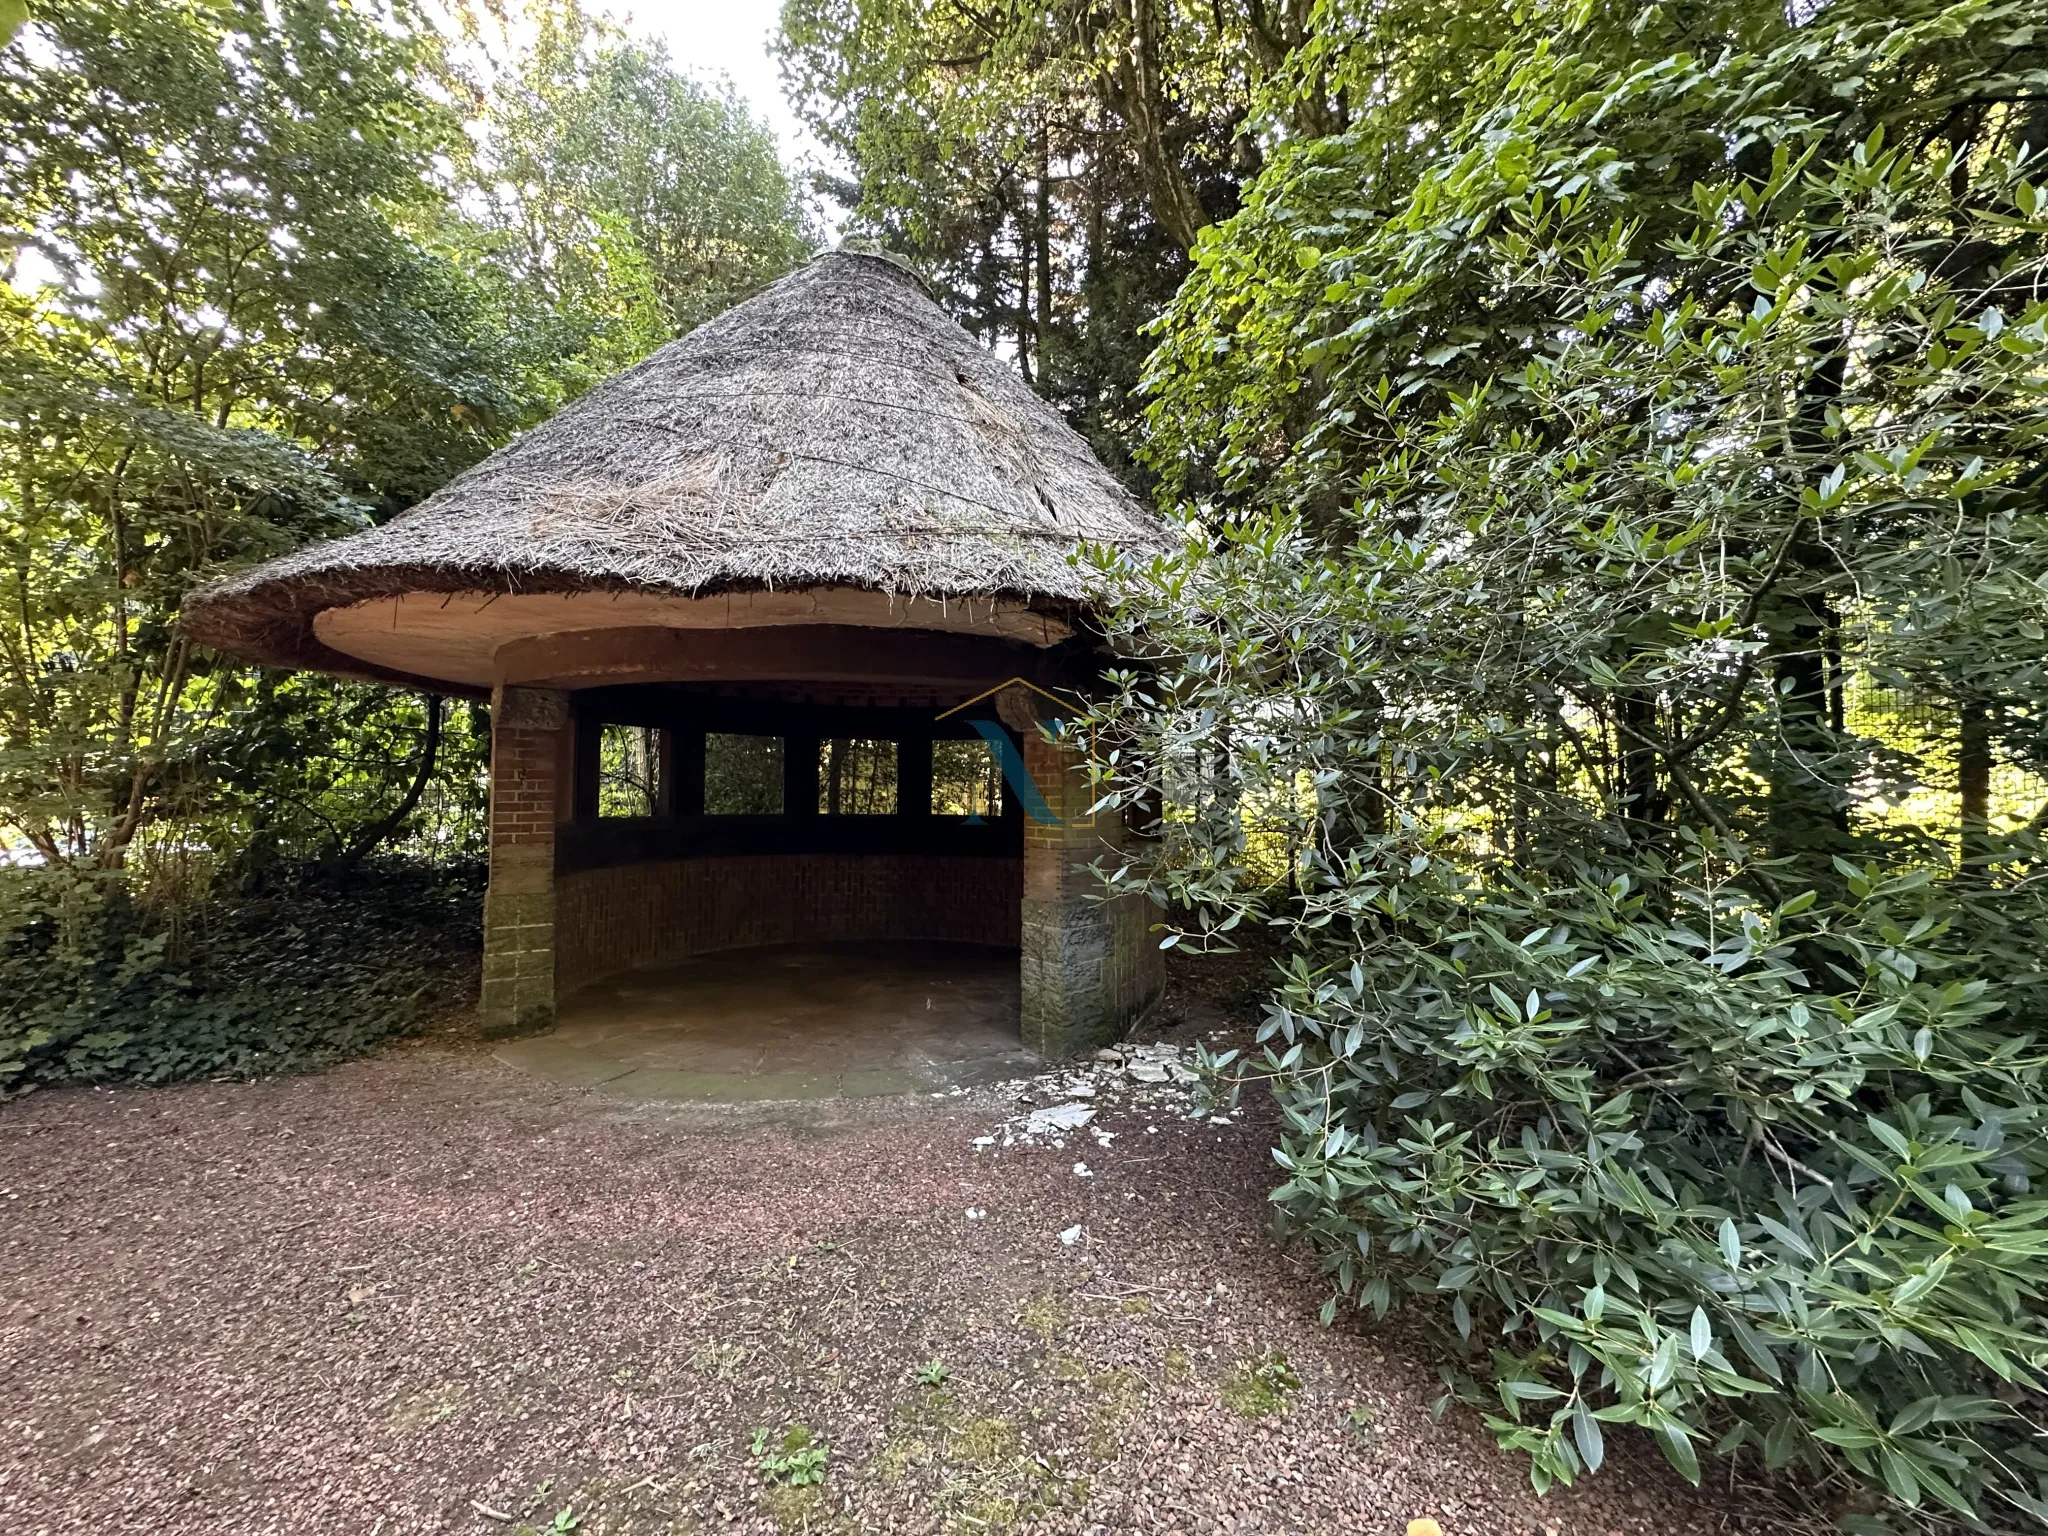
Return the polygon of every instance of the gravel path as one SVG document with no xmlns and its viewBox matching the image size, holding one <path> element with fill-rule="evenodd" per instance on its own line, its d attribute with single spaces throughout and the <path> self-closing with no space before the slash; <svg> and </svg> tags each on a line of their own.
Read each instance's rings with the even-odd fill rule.
<svg viewBox="0 0 2048 1536">
<path fill-rule="evenodd" d="M 1267 1140 L 1259 1124 L 1189 1125 L 1130 1106 L 1100 1111 L 1114 1144 L 973 1146 L 1019 1107 L 996 1094 L 727 1111 L 632 1105 L 533 1081 L 473 1050 L 421 1042 L 311 1078 L 153 1090 L 45 1092 L 0 1107 L 0 1531 L 281 1533 L 817 1531 L 1395 1533 L 1424 1515 L 1463 1533 L 1691 1533 L 1727 1527 L 1654 1458 L 1623 1453 L 1593 1482 L 1540 1500 L 1467 1416 L 1432 1422 L 1435 1372 L 1388 1336 L 1316 1326 L 1322 1292 L 1266 1234 Z M 764 1482 L 751 1446 L 764 1429 L 768 1455 L 800 1449 L 796 1425 L 830 1448 L 822 1485 Z"/>
</svg>

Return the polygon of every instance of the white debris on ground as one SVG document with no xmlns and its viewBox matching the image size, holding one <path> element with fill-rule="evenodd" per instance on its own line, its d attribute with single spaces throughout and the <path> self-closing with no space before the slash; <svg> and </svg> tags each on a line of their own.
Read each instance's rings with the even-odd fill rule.
<svg viewBox="0 0 2048 1536">
<path fill-rule="evenodd" d="M 1024 1119 L 1026 1129 L 1031 1135 L 1044 1136 L 1080 1128 L 1093 1118 L 1096 1111 L 1084 1103 L 1068 1101 L 1031 1111 Z"/>
<path fill-rule="evenodd" d="M 1084 1131 L 1104 1150 L 1121 1133 L 1090 1125 L 1100 1112 L 1140 1107 L 1157 1116 L 1196 1120 L 1209 1117 L 1212 1106 L 1190 1049 L 1166 1042 L 1105 1047 L 1091 1058 L 1006 1085 L 1009 1096 L 1038 1106 L 1008 1118 L 992 1133 L 972 1139 L 977 1150 L 1023 1146 L 1065 1147 L 1068 1138 Z M 1229 1124 L 1229 1120 L 1216 1116 L 1211 1124 Z"/>
</svg>

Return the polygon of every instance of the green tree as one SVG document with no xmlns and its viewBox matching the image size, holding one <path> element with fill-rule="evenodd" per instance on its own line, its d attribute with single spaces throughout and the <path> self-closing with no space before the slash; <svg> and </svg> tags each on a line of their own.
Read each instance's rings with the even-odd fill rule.
<svg viewBox="0 0 2048 1536">
<path fill-rule="evenodd" d="M 729 86 L 706 85 L 676 72 L 662 46 L 631 40 L 572 5 L 542 5 L 528 13 L 538 37 L 490 80 L 476 128 L 472 202 L 488 209 L 485 222 L 498 232 L 493 253 L 543 325 L 585 330 L 584 382 L 593 382 L 781 277 L 808 256 L 815 242 L 771 136 Z"/>
<path fill-rule="evenodd" d="M 1461 1356 L 1453 1381 L 1546 1484 L 1601 1466 L 1606 1426 L 1641 1425 L 1689 1477 L 1708 1447 L 1789 1466 L 1866 1529 L 1872 1489 L 1925 1522 L 2018 1530 L 2048 1516 L 2036 1410 L 2048 1354 L 2041 939 L 2048 612 L 2048 197 L 2040 189 L 2048 56 L 2021 5 L 1834 2 L 1790 17 L 1774 5 L 1528 8 L 1421 137 L 1409 102 L 1275 152 L 1234 218 L 1206 235 L 1153 358 L 1150 454 L 1168 481 L 1224 489 L 1190 521 L 1190 551 L 1143 571 L 1105 563 L 1124 641 L 1155 664 L 1102 711 L 1112 800 L 1169 806 L 1153 852 L 1121 877 L 1190 912 L 1193 941 L 1267 921 L 1290 941 L 1257 1064 L 1287 1111 L 1278 1202 L 1323 1254 L 1338 1302 L 1420 1306 Z"/>
<path fill-rule="evenodd" d="M 799 260 L 806 237 L 769 141 L 734 99 L 676 76 L 660 54 L 604 34 L 573 10 L 543 12 L 538 42 L 479 86 L 406 3 L 373 10 L 329 2 L 201 7 L 152 2 L 43 10 L 0 56 L 0 108 L 15 150 L 0 167 L 0 226 L 9 230 L 0 443 L 0 534 L 8 551 L 0 639 L 0 818 L 45 860 L 119 865 L 147 826 L 229 855 L 254 835 L 299 853 L 348 851 L 405 799 L 431 738 L 444 773 L 412 803 L 465 805 L 482 738 L 459 720 L 432 734 L 420 702 L 310 678 L 282 685 L 186 647 L 172 620 L 185 589 L 209 574 L 396 514 L 523 425 Z M 475 140 L 445 100 L 478 103 Z"/>
<path fill-rule="evenodd" d="M 780 44 L 788 84 L 811 128 L 854 172 L 831 190 L 855 213 L 855 227 L 918 261 L 939 286 L 943 303 L 988 344 L 1012 351 L 1025 377 L 1065 412 L 1110 463 L 1142 476 L 1128 451 L 1140 434 L 1137 387 L 1150 344 L 1145 333 L 1189 271 L 1188 254 L 1208 225 L 1235 212 L 1241 187 L 1276 146 L 1336 133 L 1363 117 L 1390 162 L 1419 154 L 1456 91 L 1497 45 L 1507 6 L 1446 11 L 1431 0 L 1343 8 L 1286 0 L 1189 7 L 1162 0 L 996 6 L 903 4 L 898 0 L 787 0 Z"/>
<path fill-rule="evenodd" d="M 0 174 L 0 225 L 16 232 L 7 276 L 57 275 L 9 290 L 0 418 L 0 536 L 6 551 L 0 716 L 5 722 L 5 819 L 46 859 L 118 864 L 146 823 L 206 778 L 202 737 L 248 686 L 244 673 L 193 653 L 170 622 L 184 589 L 203 574 L 349 529 L 410 504 L 492 445 L 482 423 L 520 415 L 519 383 L 474 287 L 431 242 L 446 212 L 429 176 L 434 157 L 456 145 L 460 125 L 422 89 L 433 60 L 403 10 L 385 14 L 307 0 L 282 6 L 80 5 L 40 13 L 0 59 L 0 110 L 14 146 Z"/>
<path fill-rule="evenodd" d="M 1138 419 L 1132 393 L 1147 346 L 1141 334 L 1187 271 L 1186 252 L 1202 226 L 1234 209 L 1238 184 L 1261 151 L 1250 121 L 1256 85 L 1302 36 L 1306 6 L 1186 7 L 1145 0 L 1126 5 L 923 6 L 891 0 L 788 0 L 779 43 L 791 92 L 812 130 L 852 168 L 853 180 L 831 188 L 854 212 L 853 228 L 914 259 L 935 282 L 943 303 L 986 343 L 1010 352 L 1028 381 L 1062 408 L 1110 463 L 1125 466 Z"/>
</svg>

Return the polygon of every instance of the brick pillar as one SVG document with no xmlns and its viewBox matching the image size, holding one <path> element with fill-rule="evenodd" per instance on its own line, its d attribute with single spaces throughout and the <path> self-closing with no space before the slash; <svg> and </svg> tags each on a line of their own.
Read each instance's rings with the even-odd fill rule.
<svg viewBox="0 0 2048 1536">
<path fill-rule="evenodd" d="M 559 691 L 502 686 L 493 694 L 488 883 L 484 912 L 485 948 L 480 1016 L 483 1035 L 497 1037 L 546 1031 L 555 1023 L 555 837 L 566 796 L 571 738 L 568 696 Z"/>
<path fill-rule="evenodd" d="M 1082 752 L 1047 741 L 1034 725 L 1022 733 L 1024 764 L 1057 822 L 1025 818 L 1021 939 L 1021 1033 L 1024 1046 L 1049 1059 L 1072 1057 L 1120 1038 L 1157 995 L 1165 979 L 1151 905 L 1141 895 L 1096 901 L 1105 888 L 1087 866 L 1099 858 L 1112 864 L 1125 835 L 1121 819 L 1110 812 L 1089 815 L 1094 798 Z"/>
</svg>

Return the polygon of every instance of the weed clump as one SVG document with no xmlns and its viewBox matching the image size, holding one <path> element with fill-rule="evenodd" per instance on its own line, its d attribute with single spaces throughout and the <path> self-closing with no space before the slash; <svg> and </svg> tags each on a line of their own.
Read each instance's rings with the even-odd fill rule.
<svg viewBox="0 0 2048 1536">
<path fill-rule="evenodd" d="M 800 1423 L 788 1427 L 778 1436 L 768 1428 L 755 1430 L 750 1447 L 755 1466 L 764 1482 L 795 1487 L 815 1486 L 823 1482 L 831 1449 L 806 1426 Z"/>
<path fill-rule="evenodd" d="M 1300 1380 L 1284 1353 L 1274 1350 L 1257 1359 L 1241 1361 L 1222 1382 L 1221 1393 L 1225 1405 L 1246 1419 L 1256 1419 L 1276 1413 L 1285 1407 L 1288 1396 L 1301 1388 Z"/>
</svg>

